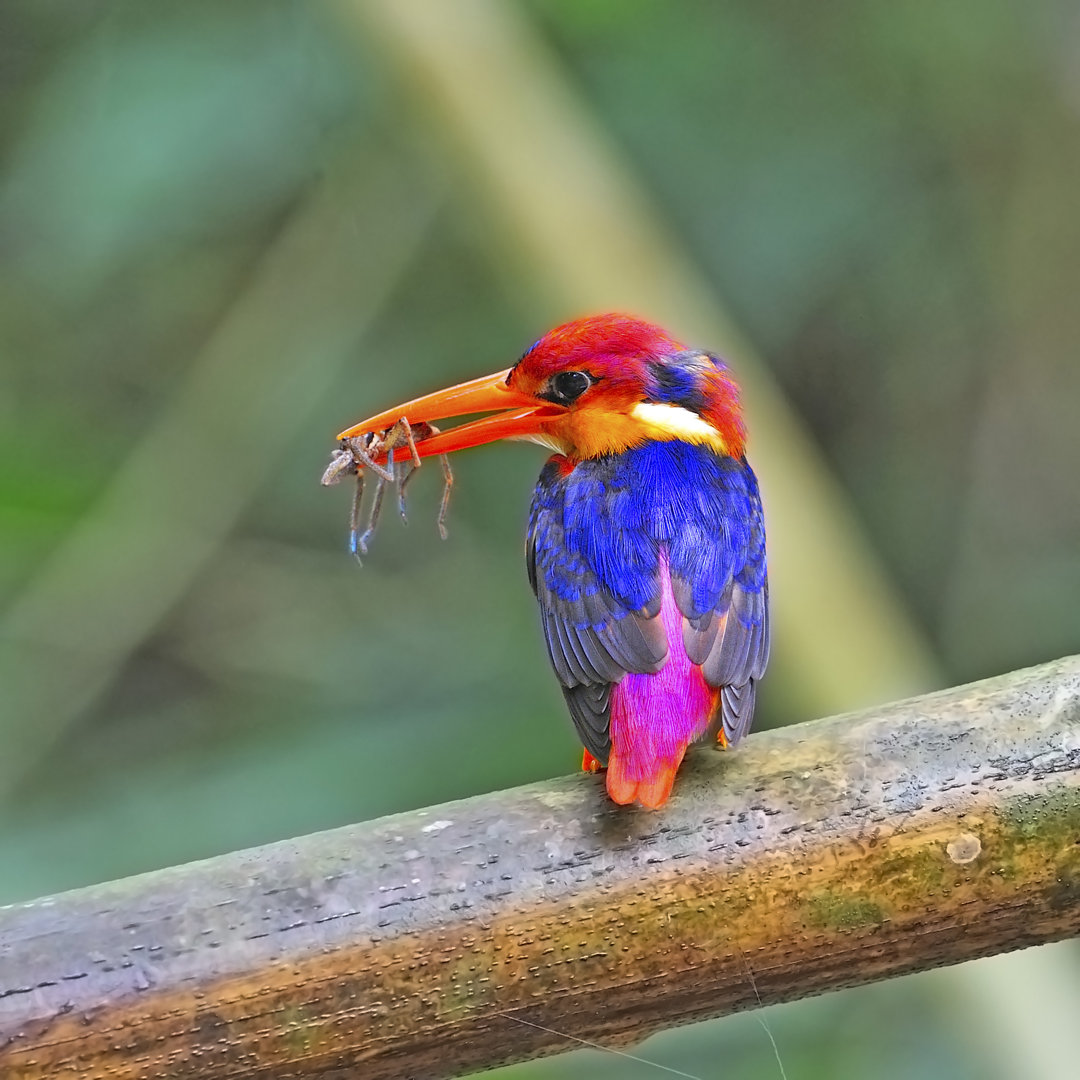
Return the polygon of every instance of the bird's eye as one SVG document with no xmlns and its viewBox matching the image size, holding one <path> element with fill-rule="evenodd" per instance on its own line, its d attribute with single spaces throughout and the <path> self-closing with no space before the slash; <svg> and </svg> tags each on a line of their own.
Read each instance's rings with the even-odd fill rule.
<svg viewBox="0 0 1080 1080">
<path fill-rule="evenodd" d="M 593 379 L 585 372 L 578 370 L 570 370 L 558 373 L 550 380 L 550 392 L 552 399 L 561 404 L 567 404 L 575 400 L 592 385 Z"/>
</svg>

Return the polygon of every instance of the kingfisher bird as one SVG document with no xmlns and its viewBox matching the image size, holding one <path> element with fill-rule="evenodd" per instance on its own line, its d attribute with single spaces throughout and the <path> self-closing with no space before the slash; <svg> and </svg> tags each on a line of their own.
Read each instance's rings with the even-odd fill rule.
<svg viewBox="0 0 1080 1080">
<path fill-rule="evenodd" d="M 503 439 L 533 441 L 555 452 L 542 469 L 531 503 L 526 540 L 527 574 L 540 608 L 548 655 L 584 749 L 581 767 L 588 772 L 606 769 L 606 789 L 613 802 L 657 809 L 667 801 L 688 745 L 707 739 L 724 748 L 737 742 L 752 725 L 757 683 L 765 671 L 771 646 L 764 518 L 758 483 L 744 453 L 746 435 L 736 383 L 724 362 L 709 352 L 685 346 L 659 326 L 627 314 L 601 314 L 566 322 L 537 340 L 513 367 L 396 406 L 345 430 L 339 440 L 380 432 L 404 418 L 414 425 L 468 414 L 495 413 L 415 441 L 420 458 Z"/>
</svg>

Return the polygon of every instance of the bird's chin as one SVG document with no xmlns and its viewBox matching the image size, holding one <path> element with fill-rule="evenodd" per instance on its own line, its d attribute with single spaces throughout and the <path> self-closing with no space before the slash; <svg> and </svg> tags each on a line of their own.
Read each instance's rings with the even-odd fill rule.
<svg viewBox="0 0 1080 1080">
<path fill-rule="evenodd" d="M 553 435 L 540 432 L 519 435 L 509 437 L 508 441 L 530 442 L 542 446 L 556 453 L 566 455 L 569 449 L 565 443 Z"/>
</svg>

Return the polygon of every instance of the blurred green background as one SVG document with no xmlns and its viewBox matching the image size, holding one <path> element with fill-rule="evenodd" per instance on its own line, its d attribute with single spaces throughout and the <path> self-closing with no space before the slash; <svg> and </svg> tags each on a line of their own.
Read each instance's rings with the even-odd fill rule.
<svg viewBox="0 0 1080 1080">
<path fill-rule="evenodd" d="M 1080 356 L 1080 18 L 1073 3 L 952 3 L 570 0 L 435 3 L 347 2 L 116 3 L 106 0 L 5 0 L 0 18 L 0 903 L 571 771 L 579 754 L 548 666 L 521 559 L 525 511 L 542 453 L 514 444 L 460 456 L 446 544 L 436 538 L 437 468 L 415 479 L 407 530 L 389 510 L 362 570 L 345 551 L 349 490 L 318 487 L 336 430 L 378 407 L 507 365 L 546 328 L 595 305 L 560 278 L 528 231 L 538 204 L 490 194 L 503 145 L 509 177 L 565 170 L 600 219 L 634 191 L 658 245 L 682 259 L 713 318 L 740 327 L 734 365 L 776 380 L 813 437 L 797 461 L 842 491 L 845 530 L 875 553 L 896 593 L 867 596 L 856 630 L 898 624 L 935 660 L 890 673 L 897 687 L 960 682 L 1080 650 Z M 1051 1025 L 1050 1067 L 1022 1064 L 1035 1019 L 1005 1020 L 993 978 L 927 975 L 766 1011 L 788 1077 L 1045 1076 L 1072 1033 Z M 634 1052 L 698 1076 L 776 1077 L 782 1072 L 756 1015 L 660 1035 Z M 833 696 L 809 693 L 778 637 L 778 662 L 760 694 L 760 727 L 800 720 L 891 686 L 854 656 L 832 664 Z M 1064 945 L 1007 980 L 1011 993 L 1080 1014 L 1080 963 Z M 659 1076 L 651 1066 L 585 1051 L 505 1071 L 518 1078 Z M 471 43 L 460 70 L 484 88 L 456 103 L 429 69 L 442 55 L 435 8 L 460 24 L 444 50 Z M 505 104 L 521 99 L 559 126 L 568 115 L 588 137 L 564 150 Z M 828 604 L 800 616 L 826 644 L 842 630 Z M 750 446 L 781 442 L 764 409 Z M 825 554 L 798 573 L 845 575 Z"/>
</svg>

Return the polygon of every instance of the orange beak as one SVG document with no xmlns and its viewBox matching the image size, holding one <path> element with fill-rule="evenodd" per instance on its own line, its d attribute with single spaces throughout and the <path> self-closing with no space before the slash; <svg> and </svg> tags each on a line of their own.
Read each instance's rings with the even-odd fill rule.
<svg viewBox="0 0 1080 1080">
<path fill-rule="evenodd" d="M 496 414 L 464 424 L 424 439 L 416 439 L 418 456 L 426 457 L 458 450 L 505 438 L 527 439 L 544 434 L 549 425 L 566 413 L 565 409 L 516 390 L 507 385 L 510 369 L 453 386 L 399 405 L 371 417 L 339 433 L 338 440 L 384 431 L 404 417 L 412 424 L 482 412 L 496 412 Z"/>
</svg>

